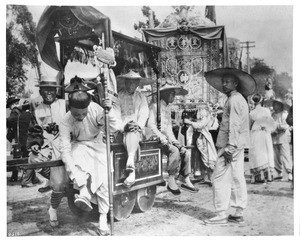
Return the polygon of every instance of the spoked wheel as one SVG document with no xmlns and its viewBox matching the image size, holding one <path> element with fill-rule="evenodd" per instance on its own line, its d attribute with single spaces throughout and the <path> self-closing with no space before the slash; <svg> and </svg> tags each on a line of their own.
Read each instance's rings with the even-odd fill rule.
<svg viewBox="0 0 300 243">
<path fill-rule="evenodd" d="M 77 216 L 81 218 L 84 217 L 92 217 L 99 218 L 98 205 L 92 204 L 93 208 L 93 210 L 89 212 L 87 212 L 77 207 L 74 203 L 75 198 L 75 194 L 76 194 L 80 193 L 76 190 L 74 189 L 70 189 L 67 195 L 68 203 L 68 205 L 72 213 L 73 213 Z"/>
<path fill-rule="evenodd" d="M 119 221 L 123 219 L 128 218 L 132 211 L 134 207 L 136 199 L 136 191 L 131 191 L 115 196 L 114 197 L 113 207 L 114 213 L 114 218 Z"/>
<path fill-rule="evenodd" d="M 147 211 L 151 209 L 154 203 L 156 192 L 156 186 L 154 185 L 155 186 L 150 186 L 145 188 L 139 189 L 137 192 L 137 199 L 135 205 L 135 210 L 139 212 L 143 212 Z"/>
</svg>

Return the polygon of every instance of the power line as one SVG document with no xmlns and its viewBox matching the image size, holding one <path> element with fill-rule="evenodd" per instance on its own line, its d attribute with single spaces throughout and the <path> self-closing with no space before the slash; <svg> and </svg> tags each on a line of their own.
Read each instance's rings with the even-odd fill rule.
<svg viewBox="0 0 300 243">
<path fill-rule="evenodd" d="M 244 42 L 240 42 L 240 43 L 245 45 L 243 46 L 242 44 L 241 48 L 246 48 L 247 50 L 246 55 L 247 53 L 247 66 L 248 72 L 250 75 L 250 71 L 249 56 L 250 52 L 249 49 L 255 47 L 255 45 L 249 45 L 251 44 L 255 44 L 255 41 L 248 41 Z"/>
</svg>

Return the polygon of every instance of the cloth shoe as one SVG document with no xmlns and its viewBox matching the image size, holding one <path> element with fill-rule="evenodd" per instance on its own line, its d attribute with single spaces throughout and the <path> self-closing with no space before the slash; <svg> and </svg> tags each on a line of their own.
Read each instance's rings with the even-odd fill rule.
<svg viewBox="0 0 300 243">
<path fill-rule="evenodd" d="M 43 193 L 47 192 L 51 190 L 51 187 L 49 186 L 45 186 L 47 187 L 42 187 L 38 189 L 38 192 Z"/>
<path fill-rule="evenodd" d="M 77 195 L 75 201 L 74 199 L 74 204 L 79 208 L 83 210 L 83 211 L 90 212 L 93 208 L 89 200 L 84 197 L 83 197 L 79 195 Z"/>
<path fill-rule="evenodd" d="M 199 191 L 199 189 L 194 187 L 191 187 L 185 184 L 181 184 L 180 188 L 184 190 L 188 191 L 192 193 L 195 193 Z"/>
<path fill-rule="evenodd" d="M 228 222 L 227 218 L 210 218 L 212 219 L 208 219 L 204 220 L 204 223 L 208 225 L 227 225 L 228 223 Z"/>
<path fill-rule="evenodd" d="M 48 211 L 49 215 L 49 222 L 52 227 L 56 227 L 60 224 L 59 223 L 57 219 L 57 210 L 52 208 L 51 206 Z"/>
<path fill-rule="evenodd" d="M 21 185 L 22 188 L 29 188 L 37 186 L 35 185 L 37 184 L 29 183 L 27 184 Z"/>
<path fill-rule="evenodd" d="M 243 216 L 238 216 L 230 215 L 228 216 L 228 220 L 229 222 L 238 223 L 239 224 L 244 223 L 244 219 Z"/>
<path fill-rule="evenodd" d="M 172 190 L 174 189 L 172 189 L 168 186 L 167 185 L 167 190 L 169 190 L 172 194 L 176 195 L 180 195 L 181 193 L 182 192 L 178 189 Z"/>
</svg>

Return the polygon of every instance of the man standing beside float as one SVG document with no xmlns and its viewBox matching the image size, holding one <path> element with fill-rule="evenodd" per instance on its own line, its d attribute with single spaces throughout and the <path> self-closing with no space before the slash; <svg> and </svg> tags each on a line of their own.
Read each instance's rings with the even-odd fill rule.
<svg viewBox="0 0 300 243">
<path fill-rule="evenodd" d="M 218 158 L 216 164 L 212 177 L 214 206 L 217 216 L 203 221 L 207 224 L 214 225 L 227 224 L 228 221 L 236 223 L 244 223 L 243 212 L 247 204 L 247 192 L 246 183 L 244 175 L 244 149 L 248 147 L 250 142 L 249 127 L 249 109 L 246 98 L 256 90 L 256 83 L 252 76 L 240 70 L 232 68 L 221 68 L 207 72 L 205 75 L 207 82 L 217 90 L 226 94 L 228 98 L 224 106 L 224 111 L 216 145 L 218 154 Z M 235 213 L 227 217 L 226 212 L 230 206 L 236 209 Z"/>
<path fill-rule="evenodd" d="M 65 100 L 56 98 L 57 88 L 62 88 L 58 83 L 59 73 L 54 77 L 48 77 L 42 76 L 41 82 L 35 86 L 40 87 L 40 94 L 43 100 L 39 103 L 34 101 L 32 104 L 34 111 L 34 116 L 38 124 L 30 128 L 27 141 L 27 148 L 31 151 L 29 155 L 29 163 L 37 163 L 60 159 L 59 137 L 59 126 L 66 112 L 66 104 Z M 44 188 L 40 188 L 39 191 L 42 192 L 52 189 L 51 198 L 51 205 L 48 211 L 50 218 L 50 222 L 51 226 L 58 226 L 57 214 L 57 210 L 64 195 L 65 190 L 68 184 L 68 179 L 65 168 L 62 166 L 57 167 L 45 168 L 40 169 L 39 173 L 46 178 L 50 180 L 50 185 Z M 30 169 L 25 171 L 22 180 L 22 187 L 26 187 L 35 177 L 35 170 Z"/>
</svg>

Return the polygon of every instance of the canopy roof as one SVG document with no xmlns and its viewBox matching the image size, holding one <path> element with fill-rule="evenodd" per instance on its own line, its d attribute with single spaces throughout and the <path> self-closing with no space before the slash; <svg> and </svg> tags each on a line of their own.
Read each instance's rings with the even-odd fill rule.
<svg viewBox="0 0 300 243">
<path fill-rule="evenodd" d="M 41 57 L 44 62 L 56 70 L 63 72 L 66 61 L 63 60 L 64 64 L 59 60 L 55 43 L 58 42 L 66 47 L 71 47 L 78 46 L 88 50 L 93 51 L 93 45 L 99 45 L 99 38 L 101 38 L 103 32 L 105 37 L 105 47 L 113 47 L 114 40 L 120 40 L 124 41 L 129 52 L 139 53 L 140 52 L 147 52 L 151 50 L 155 53 L 159 52 L 161 48 L 139 40 L 111 30 L 110 19 L 106 16 L 94 8 L 89 6 L 48 6 L 45 9 L 38 22 L 36 35 L 38 48 L 40 52 Z M 64 54 L 64 58 L 69 58 L 70 48 L 66 48 Z"/>
<path fill-rule="evenodd" d="M 225 31 L 224 26 L 214 26 L 210 27 L 204 26 L 193 26 L 195 27 L 179 28 L 175 27 L 163 28 L 155 28 L 143 29 L 143 31 L 147 40 L 153 40 L 166 37 L 173 36 L 178 33 L 186 33 L 184 34 L 192 33 L 204 39 L 210 40 L 215 39 L 224 39 L 225 37 Z"/>
<path fill-rule="evenodd" d="M 97 38 L 102 36 L 103 32 L 105 36 L 105 46 L 112 47 L 112 35 L 109 18 L 94 8 L 89 6 L 50 6 L 46 7 L 39 20 L 36 33 L 37 43 L 40 54 L 43 61 L 53 68 L 61 72 L 64 68 L 58 58 L 55 44 L 55 40 L 62 42 L 65 41 L 77 41 L 84 39 L 92 39 L 97 40 Z"/>
<path fill-rule="evenodd" d="M 176 27 L 160 28 L 153 28 L 143 29 L 143 32 L 146 40 L 150 42 L 158 40 L 164 38 L 166 38 L 180 34 L 193 34 L 203 39 L 210 40 L 220 39 L 223 43 L 223 50 L 224 60 L 225 66 L 227 66 L 229 57 L 228 52 L 227 39 L 224 26 L 194 26 L 180 25 Z"/>
</svg>

